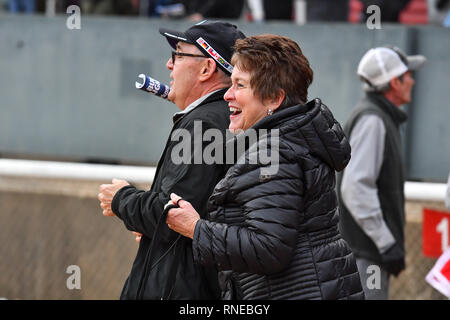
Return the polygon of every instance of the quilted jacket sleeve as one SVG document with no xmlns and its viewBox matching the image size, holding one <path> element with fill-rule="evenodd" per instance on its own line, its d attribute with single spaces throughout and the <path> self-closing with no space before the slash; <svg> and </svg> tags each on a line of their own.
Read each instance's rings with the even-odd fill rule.
<svg viewBox="0 0 450 320">
<path fill-rule="evenodd" d="M 295 247 L 298 233 L 297 228 L 301 219 L 302 205 L 302 189 L 301 181 L 298 177 L 299 167 L 296 163 L 281 165 L 279 171 L 271 180 L 264 182 L 259 182 L 259 169 L 244 174 L 235 184 L 238 188 L 229 192 L 236 192 L 234 197 L 238 205 L 231 208 L 222 208 L 224 215 L 240 216 L 242 223 L 236 224 L 229 224 L 203 220 L 199 220 L 195 229 L 193 243 L 194 260 L 204 266 L 215 266 L 220 270 L 231 270 L 239 272 L 247 272 L 259 274 L 267 274 L 276 273 L 288 267 Z"/>
</svg>

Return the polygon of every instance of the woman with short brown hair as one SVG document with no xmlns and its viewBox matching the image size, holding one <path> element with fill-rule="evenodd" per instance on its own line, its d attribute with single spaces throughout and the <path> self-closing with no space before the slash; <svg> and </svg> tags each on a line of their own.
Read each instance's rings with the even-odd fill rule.
<svg viewBox="0 0 450 320">
<path fill-rule="evenodd" d="M 209 214 L 208 219 L 201 219 L 191 204 L 173 193 L 169 204 L 180 207 L 170 209 L 166 222 L 171 229 L 192 240 L 194 261 L 204 266 L 216 267 L 219 271 L 223 299 L 360 299 L 364 298 L 354 257 L 346 242 L 342 239 L 337 226 L 338 218 L 337 199 L 335 189 L 335 171 L 344 169 L 350 158 L 350 147 L 341 127 L 327 107 L 318 98 L 306 103 L 308 88 L 312 81 L 313 73 L 299 46 L 289 38 L 273 35 L 261 35 L 238 40 L 235 45 L 235 53 L 232 59 L 234 67 L 231 87 L 224 96 L 230 107 L 230 131 L 241 132 L 238 138 L 256 130 L 258 140 L 247 148 L 244 154 L 217 185 L 208 202 Z M 269 164 L 251 161 L 267 141 L 271 153 L 277 152 L 276 170 L 267 175 Z"/>
</svg>

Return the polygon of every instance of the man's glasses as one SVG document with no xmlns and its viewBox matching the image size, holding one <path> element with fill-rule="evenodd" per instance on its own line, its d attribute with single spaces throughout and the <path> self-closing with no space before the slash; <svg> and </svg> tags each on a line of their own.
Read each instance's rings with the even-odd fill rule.
<svg viewBox="0 0 450 320">
<path fill-rule="evenodd" d="M 174 65 L 176 57 L 177 56 L 181 56 L 194 57 L 205 58 L 209 58 L 206 56 L 202 55 L 192 54 L 180 52 L 172 51 L 171 54 L 172 62 Z"/>
</svg>

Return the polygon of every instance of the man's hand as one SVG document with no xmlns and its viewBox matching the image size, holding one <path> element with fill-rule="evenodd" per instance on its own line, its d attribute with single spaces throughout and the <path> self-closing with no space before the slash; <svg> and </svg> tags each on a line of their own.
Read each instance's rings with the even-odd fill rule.
<svg viewBox="0 0 450 320">
<path fill-rule="evenodd" d="M 381 255 L 382 261 L 382 266 L 391 274 L 393 274 L 396 278 L 400 272 L 405 269 L 405 259 L 404 252 L 396 242 L 391 248 Z"/>
<path fill-rule="evenodd" d="M 197 212 L 188 201 L 184 200 L 176 194 L 173 193 L 170 195 L 171 199 L 168 204 L 177 204 L 180 208 L 173 208 L 169 210 L 167 217 L 166 222 L 169 228 L 179 233 L 184 236 L 192 239 L 194 234 L 195 227 L 197 222 L 200 218 L 199 214 Z"/>
<path fill-rule="evenodd" d="M 130 184 L 126 180 L 112 179 L 112 184 L 104 184 L 100 185 L 100 193 L 98 194 L 98 198 L 100 202 L 100 206 L 103 210 L 103 215 L 106 216 L 114 216 L 116 215 L 112 212 L 111 207 L 112 200 L 119 189 Z"/>
</svg>

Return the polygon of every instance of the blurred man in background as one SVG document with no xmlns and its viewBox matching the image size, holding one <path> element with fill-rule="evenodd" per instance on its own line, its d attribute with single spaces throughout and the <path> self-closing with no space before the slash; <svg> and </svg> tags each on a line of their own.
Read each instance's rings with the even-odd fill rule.
<svg viewBox="0 0 450 320">
<path fill-rule="evenodd" d="M 121 299 L 219 299 L 217 271 L 194 264 L 191 240 L 183 237 L 170 230 L 162 217 L 165 204 L 169 201 L 171 193 L 183 194 L 184 198 L 200 208 L 199 214 L 205 217 L 207 200 L 218 181 L 224 176 L 227 166 L 222 163 L 205 164 L 203 159 L 199 165 L 195 160 L 199 154 L 202 158 L 204 148 L 210 143 L 202 141 L 199 151 L 194 140 L 196 135 L 203 137 L 203 133 L 210 128 L 219 129 L 224 135 L 229 123 L 229 109 L 223 98 L 225 92 L 231 84 L 230 77 L 232 70 L 230 62 L 235 41 L 245 36 L 233 24 L 219 22 L 204 22 L 189 28 L 185 33 L 160 28 L 160 33 L 165 36 L 174 50 L 166 65 L 170 71 L 171 89 L 168 98 L 182 110 L 173 116 L 174 123 L 171 133 L 159 162 L 152 186 L 149 191 L 138 190 L 123 180 L 113 180 L 113 184 L 101 185 L 99 199 L 105 216 L 116 216 L 122 220 L 128 229 L 142 234 L 139 249 L 130 274 L 121 295 Z M 177 131 L 189 133 L 193 147 L 187 162 L 179 163 L 175 162 L 172 155 L 180 141 L 171 135 Z"/>
<path fill-rule="evenodd" d="M 224 19 L 240 19 L 244 6 L 244 0 L 235 0 L 231 1 L 227 0 L 185 0 L 180 2 L 184 4 L 185 8 L 186 8 L 187 18 L 193 21 L 200 21 L 206 18 L 207 19 L 217 18 Z"/>
<path fill-rule="evenodd" d="M 9 0 L 9 10 L 11 13 L 15 13 L 24 12 L 30 14 L 34 13 L 35 11 L 35 0 Z"/>
<path fill-rule="evenodd" d="M 427 0 L 428 23 L 448 27 L 450 27 L 450 0 Z"/>
<path fill-rule="evenodd" d="M 367 299 L 388 299 L 389 275 L 397 276 L 405 267 L 404 227 L 405 223 L 404 200 L 404 169 L 400 131 L 400 126 L 407 118 L 407 114 L 398 107 L 411 101 L 411 93 L 414 81 L 412 72 L 422 66 L 425 61 L 425 56 L 407 56 L 397 47 L 378 47 L 368 51 L 360 61 L 357 72 L 364 84 L 365 96 L 360 100 L 345 126 L 344 130 L 349 138 L 352 149 L 352 158 L 348 166 L 339 177 L 338 183 L 341 208 L 340 228 L 343 236 L 348 242 L 356 257 L 362 283 Z M 369 267 L 373 265 L 379 266 L 381 274 L 381 286 L 377 288 L 367 285 Z"/>
<path fill-rule="evenodd" d="M 81 0 L 80 3 L 83 12 L 92 14 L 101 15 L 103 14 L 108 15 L 138 15 L 139 11 L 139 0 L 99 0 L 95 1 L 85 0 Z M 67 8 L 67 4 L 61 9 Z"/>
</svg>

